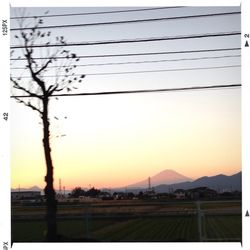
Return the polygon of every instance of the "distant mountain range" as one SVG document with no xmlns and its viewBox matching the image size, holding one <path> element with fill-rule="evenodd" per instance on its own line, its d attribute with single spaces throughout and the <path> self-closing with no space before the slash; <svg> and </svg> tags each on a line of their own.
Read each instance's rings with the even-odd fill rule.
<svg viewBox="0 0 250 250">
<path fill-rule="evenodd" d="M 13 192 L 24 191 L 40 191 L 43 195 L 44 193 L 44 189 L 41 188 L 37 186 L 33 186 L 29 188 L 19 188 L 21 189 L 17 188 L 11 188 L 12 193 Z M 65 194 L 71 193 L 71 190 L 65 190 Z M 55 190 L 57 194 L 59 191 L 59 190 Z M 62 193 L 64 192 L 63 190 Z"/>
<path fill-rule="evenodd" d="M 11 188 L 11 191 L 15 192 L 18 191 L 44 191 L 42 189 L 37 186 L 33 186 L 29 188 L 19 188 L 21 189 L 17 188 Z"/>
<path fill-rule="evenodd" d="M 204 176 L 195 180 L 193 180 L 185 176 L 180 174 L 173 170 L 167 169 L 155 175 L 150 178 L 151 185 L 157 193 L 169 192 L 178 189 L 185 189 L 185 190 L 194 188 L 199 187 L 207 187 L 213 189 L 217 191 L 242 191 L 242 172 L 239 172 L 233 175 L 229 176 L 221 174 L 214 176 Z M 127 191 L 137 193 L 146 190 L 148 187 L 148 179 L 127 186 Z M 34 186 L 30 188 L 20 188 L 20 191 L 40 191 L 43 195 L 43 190 L 37 186 Z M 101 189 L 104 191 L 109 191 L 113 192 L 122 191 L 124 192 L 124 188 L 115 188 L 111 189 Z M 65 190 L 66 195 L 71 192 L 71 190 Z M 11 189 L 11 191 L 19 191 L 17 187 L 16 189 Z M 58 190 L 55 191 L 58 192 Z"/>
<path fill-rule="evenodd" d="M 163 183 L 159 185 L 152 185 L 152 186 L 157 193 L 160 193 L 173 191 L 177 189 L 185 189 L 185 190 L 194 188 L 199 187 L 207 187 L 213 189 L 217 191 L 241 191 L 242 189 L 242 173 L 240 172 L 233 175 L 229 176 L 221 174 L 219 175 L 209 177 L 207 176 L 202 177 L 197 179 L 193 181 L 187 181 L 179 182 L 179 179 L 177 179 L 178 183 L 176 182 L 171 184 L 167 184 L 167 183 L 169 181 L 168 177 Z M 127 186 L 129 187 L 129 191 L 136 193 L 137 193 L 142 190 L 146 190 L 145 185 L 143 188 L 139 188 L 132 185 L 133 186 Z M 167 174 L 169 171 L 169 173 L 173 172 L 168 170 L 160 173 L 157 176 L 162 173 Z M 175 176 L 179 176 L 179 174 L 175 172 L 177 175 Z M 144 182 L 139 182 L 139 184 L 141 183 L 142 184 Z M 153 176 L 152 179 L 154 178 Z"/>
</svg>

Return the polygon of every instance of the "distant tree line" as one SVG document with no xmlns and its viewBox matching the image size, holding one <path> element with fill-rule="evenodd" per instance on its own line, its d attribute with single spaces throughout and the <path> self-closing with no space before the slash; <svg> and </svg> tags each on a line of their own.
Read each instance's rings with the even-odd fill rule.
<svg viewBox="0 0 250 250">
<path fill-rule="evenodd" d="M 73 189 L 70 195 L 70 197 L 75 198 L 79 198 L 81 196 L 93 197 L 97 197 L 101 192 L 101 190 L 97 189 L 96 189 L 93 187 L 90 189 L 86 191 L 80 187 L 77 187 Z"/>
<path fill-rule="evenodd" d="M 69 195 L 69 197 L 74 198 L 85 197 L 98 198 L 102 198 L 103 200 L 108 199 L 119 199 L 117 200 L 124 199 L 128 200 L 135 199 L 159 199 L 157 200 L 165 199 L 169 200 L 176 199 L 185 199 L 189 200 L 204 199 L 224 199 L 237 198 L 241 198 L 241 191 L 233 191 L 231 192 L 227 191 L 222 193 L 218 193 L 218 192 L 212 189 L 205 187 L 199 187 L 191 189 L 186 190 L 182 189 L 178 189 L 172 192 L 166 193 L 157 193 L 152 190 L 148 191 L 148 190 L 137 192 L 139 193 L 127 192 L 115 192 L 111 193 L 97 189 L 93 187 L 88 190 L 85 190 L 80 187 L 75 187 Z"/>
</svg>

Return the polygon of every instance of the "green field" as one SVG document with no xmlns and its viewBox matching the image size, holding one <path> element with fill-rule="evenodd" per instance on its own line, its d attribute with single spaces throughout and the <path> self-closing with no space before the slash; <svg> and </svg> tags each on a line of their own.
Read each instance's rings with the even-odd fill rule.
<svg viewBox="0 0 250 250">
<path fill-rule="evenodd" d="M 228 216 L 206 216 L 204 221 L 205 227 L 205 235 L 208 240 L 215 241 L 219 239 L 227 241 L 237 241 L 241 238 L 242 230 L 241 216 L 237 215 L 232 215 Z"/>
<path fill-rule="evenodd" d="M 160 202 L 153 202 L 137 201 L 131 202 L 125 201 L 121 202 L 121 201 L 98 202 L 90 204 L 82 204 L 78 205 L 74 204 L 68 205 L 59 205 L 57 211 L 57 215 L 73 214 L 71 215 L 78 214 L 84 214 L 90 210 L 92 214 L 108 214 L 121 213 L 119 214 L 128 213 L 138 213 L 157 212 L 173 210 L 175 211 L 192 210 L 196 210 L 196 205 L 192 202 L 175 202 L 171 203 L 171 202 L 166 203 Z M 44 205 L 42 206 L 12 206 L 12 215 L 45 215 L 46 209 Z"/>
<path fill-rule="evenodd" d="M 117 203 L 113 202 L 108 203 L 83 205 L 67 205 L 59 206 L 58 231 L 59 234 L 73 241 L 90 239 L 90 241 L 113 242 L 178 242 L 217 241 L 231 241 L 240 242 L 242 233 L 241 216 L 241 201 L 225 202 L 200 202 L 200 216 L 199 218 L 195 202 L 155 203 L 149 202 L 133 203 Z M 46 224 L 43 219 L 44 213 L 44 207 L 17 206 L 12 208 L 12 238 L 13 242 L 41 242 L 45 241 Z M 200 228 L 198 222 L 202 223 Z"/>
<path fill-rule="evenodd" d="M 239 206 L 241 206 L 240 202 L 235 201 L 227 202 L 220 201 L 218 202 L 205 202 L 202 204 L 201 205 L 201 209 L 230 209 L 239 208 Z"/>
<path fill-rule="evenodd" d="M 22 221 L 20 222 L 16 222 L 12 223 L 12 238 L 13 242 L 40 242 L 45 241 L 46 223 L 43 221 L 28 221 L 24 222 Z M 92 236 L 87 231 L 86 221 L 84 219 L 80 220 L 70 220 L 58 221 L 57 225 L 58 227 L 58 233 L 72 239 L 77 238 L 86 238 Z M 97 221 L 91 221 L 91 224 L 89 226 L 89 231 L 93 231 L 98 230 L 104 227 L 109 226 L 116 222 L 113 220 L 104 220 L 100 221 L 96 220 Z"/>
<path fill-rule="evenodd" d="M 195 217 L 187 216 L 186 217 L 148 218 L 143 218 L 124 220 L 120 221 L 114 220 L 90 220 L 88 223 L 88 233 L 87 231 L 86 220 L 67 220 L 58 222 L 58 229 L 59 233 L 71 238 L 89 238 L 101 241 L 176 241 L 198 241 L 197 224 Z M 13 241 L 15 242 L 44 241 L 44 234 L 46 227 L 45 222 L 41 221 L 34 222 L 33 220 L 29 222 L 19 222 L 13 223 L 12 229 Z"/>
<path fill-rule="evenodd" d="M 196 219 L 190 216 L 182 217 L 152 218 L 145 218 L 130 220 L 106 227 L 96 231 L 93 234 L 93 236 L 103 241 L 153 241 L 164 241 L 162 242 L 171 241 L 198 241 L 197 234 L 198 236 Z"/>
</svg>

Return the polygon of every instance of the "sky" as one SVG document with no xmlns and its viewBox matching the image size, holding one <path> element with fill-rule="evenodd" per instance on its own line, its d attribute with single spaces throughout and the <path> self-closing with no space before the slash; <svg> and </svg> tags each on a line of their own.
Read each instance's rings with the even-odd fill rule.
<svg viewBox="0 0 250 250">
<path fill-rule="evenodd" d="M 55 185 L 57 189 L 59 177 L 67 190 L 78 186 L 85 187 L 94 186 L 98 188 L 106 187 L 108 188 L 126 186 L 156 174 L 165 169 L 172 169 L 186 176 L 194 179 L 205 175 L 210 176 L 223 173 L 229 175 L 241 171 L 241 88 L 160 93 L 96 96 L 62 97 L 58 100 L 52 99 L 50 104 L 52 156 L 55 169 Z M 189 68 L 240 65 L 240 57 L 225 57 L 213 59 L 186 60 L 151 63 L 77 67 L 76 72 L 87 76 L 76 92 L 88 92 L 183 87 L 241 83 L 239 67 L 230 68 L 116 75 L 87 75 L 96 73 Z M 209 33 L 240 31 L 240 15 L 226 16 L 134 24 L 114 25 L 83 28 L 55 29 L 51 30 L 53 36 L 64 35 L 68 42 L 75 42 L 135 38 L 189 35 Z M 39 116 L 32 110 L 12 100 L 11 105 L 12 112 L 11 125 L 11 179 L 13 188 L 36 186 L 45 187 L 44 178 L 46 169 L 42 144 L 42 128 Z M 193 50 L 240 47 L 240 36 L 225 37 L 113 45 L 70 47 L 71 51 L 79 55 L 89 55 Z M 44 25 L 58 25 L 74 23 L 83 23 L 152 18 L 240 11 L 240 7 L 186 7 L 181 8 L 107 15 L 80 16 L 53 18 L 44 18 Z M 146 60 L 165 60 L 201 57 L 240 55 L 240 51 L 226 51 L 224 52 L 213 52 L 129 57 L 82 59 L 79 64 L 141 61 Z M 49 14 L 91 12 L 103 11 L 103 8 L 30 8 L 26 11 L 31 15 L 40 15 L 49 9 Z M 29 75 L 21 70 L 11 70 L 12 76 Z M 11 45 L 18 44 L 12 32 Z M 16 61 L 11 67 L 19 67 L 25 65 Z M 15 16 L 19 9 L 11 8 L 11 15 Z M 46 48 L 34 53 L 46 55 Z M 123 9 L 106 7 L 104 11 Z M 17 27 L 16 21 L 12 21 L 11 28 Z M 49 83 L 53 82 L 54 78 L 47 78 Z M 15 56 L 22 55 L 17 50 Z M 53 119 L 55 115 L 59 120 Z M 53 70 L 47 74 L 53 74 Z M 62 137 L 57 135 L 67 135 Z"/>
</svg>

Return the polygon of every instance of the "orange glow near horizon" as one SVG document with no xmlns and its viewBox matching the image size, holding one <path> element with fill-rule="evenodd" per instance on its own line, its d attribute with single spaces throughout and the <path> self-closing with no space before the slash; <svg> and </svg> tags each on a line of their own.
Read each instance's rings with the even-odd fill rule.
<svg viewBox="0 0 250 250">
<path fill-rule="evenodd" d="M 209 18 L 188 18 L 176 20 L 128 23 L 120 25 L 98 25 L 46 29 L 46 33 L 51 30 L 51 34 L 35 41 L 34 44 L 57 43 L 56 37 L 64 36 L 67 43 L 76 43 L 102 41 L 120 41 L 112 43 L 94 43 L 81 46 L 64 47 L 71 53 L 81 57 L 79 62 L 74 60 L 52 60 L 45 72 L 39 74 L 47 87 L 64 82 L 72 85 L 72 93 L 96 93 L 92 95 L 63 96 L 56 99 L 52 96 L 49 107 L 52 157 L 54 166 L 54 187 L 58 189 L 60 177 L 63 186 L 68 190 L 78 186 L 86 188 L 93 186 L 97 188 L 125 187 L 153 176 L 166 169 L 170 169 L 190 178 L 194 179 L 204 176 L 211 176 L 220 174 L 231 175 L 241 171 L 241 88 L 228 86 L 241 83 L 241 35 L 237 34 L 224 34 L 241 30 L 241 15 L 210 15 L 211 13 L 240 12 L 241 6 L 190 6 L 186 8 L 164 8 L 151 11 L 124 12 L 114 15 L 84 15 L 85 23 L 103 22 L 119 20 L 154 19 L 162 17 L 194 16 L 209 14 Z M 38 113 L 11 98 L 11 180 L 13 188 L 28 188 L 36 185 L 44 189 L 46 170 L 42 141 L 43 132 Z M 52 14 L 98 12 L 102 10 L 101 6 L 71 8 L 26 8 L 30 16 L 42 16 L 47 9 Z M 27 68 L 25 60 L 14 60 L 11 66 L 11 76 L 20 78 L 20 84 L 29 87 L 30 91 L 36 90 L 29 79 L 30 73 Z M 56 26 L 69 23 L 83 23 L 81 15 L 56 18 L 44 18 L 43 27 Z M 49 57 L 53 53 L 53 47 L 39 46 L 34 48 L 34 56 L 39 69 L 42 65 L 46 65 L 45 61 L 37 58 Z M 11 19 L 11 45 L 19 44 L 22 36 L 14 28 L 19 27 L 18 19 Z M 72 80 L 63 76 L 67 69 L 59 66 L 71 64 Z M 164 92 L 130 93 L 134 90 L 158 90 L 167 89 L 172 91 Z M 190 88 L 197 87 L 221 86 L 227 84 L 227 88 L 219 88 L 196 90 Z M 22 49 L 15 49 L 13 58 L 24 57 Z M 11 88 L 12 95 L 27 94 L 23 91 Z M 77 74 L 87 76 L 80 82 L 73 80 Z M 17 16 L 20 8 L 11 8 L 11 16 Z M 126 94 L 105 94 L 101 92 L 119 92 L 126 90 Z M 32 20 L 28 18 L 24 25 L 32 27 Z M 103 8 L 103 10 L 115 10 L 116 6 Z M 59 56 L 61 47 L 55 47 Z M 58 93 L 71 93 L 64 89 Z M 164 37 L 149 42 L 154 37 Z M 135 40 L 142 38 L 146 40 L 140 42 Z M 201 34 L 222 34 L 207 36 Z M 35 98 L 30 101 L 37 105 Z M 195 39 L 196 34 L 201 36 Z"/>
<path fill-rule="evenodd" d="M 74 111 L 69 114 L 71 121 L 62 123 L 61 127 L 67 136 L 59 139 L 51 138 L 53 162 L 55 169 L 55 188 L 58 189 L 58 179 L 62 178 L 62 185 L 69 189 L 79 186 L 87 188 L 91 186 L 98 188 L 124 187 L 145 179 L 167 169 L 172 169 L 192 179 L 219 174 L 231 175 L 241 170 L 240 109 L 240 102 L 232 102 L 230 98 L 226 98 L 224 105 L 221 98 L 225 98 L 218 91 L 216 96 L 214 92 L 207 94 L 203 93 L 184 94 L 171 96 L 166 100 L 164 95 L 160 95 L 152 102 L 147 102 L 147 96 L 140 97 L 142 102 L 138 105 L 136 97 L 130 98 L 130 102 L 125 107 L 121 100 L 122 106 L 112 107 L 113 103 L 118 102 L 116 98 L 109 100 L 101 109 L 98 105 L 89 110 L 81 111 L 86 120 L 79 120 L 78 112 Z M 16 134 L 18 141 L 13 138 L 12 173 L 12 188 L 18 187 L 19 183 L 23 187 L 39 186 L 44 188 L 45 165 L 43 153 L 41 127 L 35 127 L 34 115 L 31 111 L 27 116 L 33 119 L 27 129 L 26 123 L 20 122 L 19 128 L 27 132 Z M 169 104 L 175 100 L 177 104 L 180 98 L 190 105 L 177 106 L 173 107 Z M 213 103 L 207 103 L 209 94 L 214 96 Z M 15 104 L 16 108 L 21 111 L 24 107 Z M 236 95 L 233 89 L 229 95 Z M 25 144 L 19 143 L 25 140 Z"/>
</svg>

